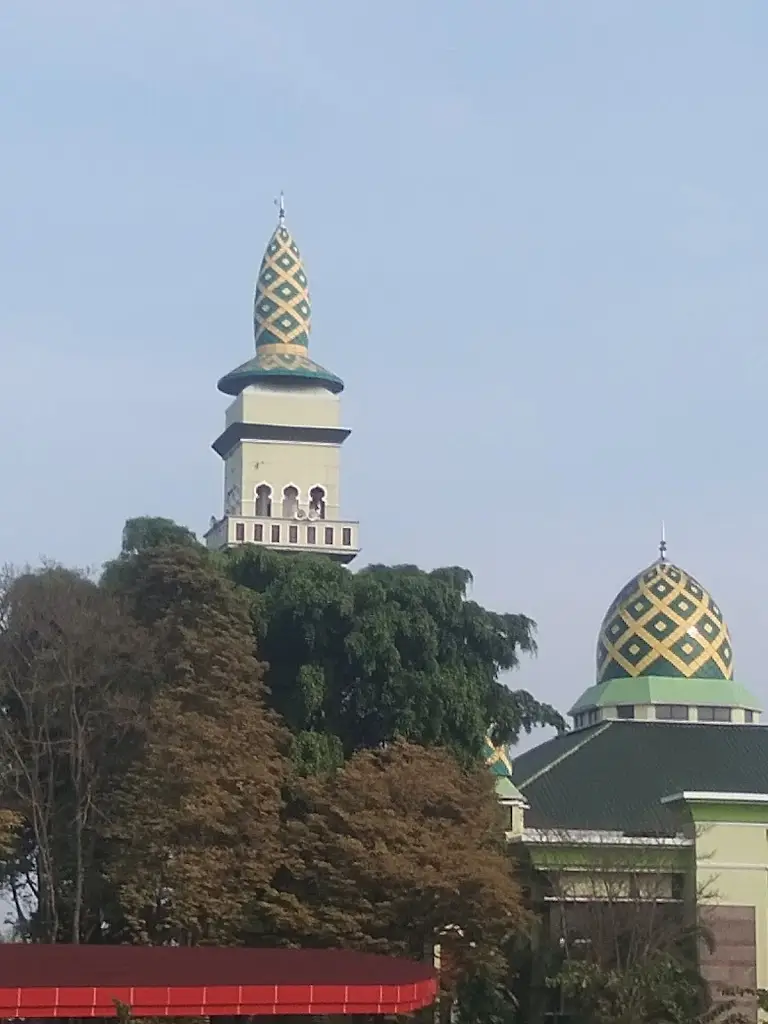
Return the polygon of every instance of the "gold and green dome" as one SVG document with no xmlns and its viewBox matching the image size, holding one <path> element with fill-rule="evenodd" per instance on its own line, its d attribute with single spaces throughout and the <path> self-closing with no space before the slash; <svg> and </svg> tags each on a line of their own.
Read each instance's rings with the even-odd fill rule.
<svg viewBox="0 0 768 1024">
<path fill-rule="evenodd" d="M 337 393 L 343 390 L 343 381 L 309 358 L 308 351 L 311 322 L 311 305 L 307 278 L 299 248 L 285 224 L 282 205 L 279 222 L 268 243 L 260 268 L 254 296 L 254 331 L 256 350 L 255 357 L 233 370 L 219 381 L 219 391 L 236 396 L 249 385 L 268 382 L 292 385 L 315 385 Z"/>
<path fill-rule="evenodd" d="M 597 646 L 597 684 L 621 678 L 655 677 L 714 680 L 733 680 L 733 657 L 730 635 L 720 608 L 697 580 L 683 569 L 664 560 L 659 560 L 638 574 L 623 587 L 610 606 L 601 626 Z"/>
</svg>

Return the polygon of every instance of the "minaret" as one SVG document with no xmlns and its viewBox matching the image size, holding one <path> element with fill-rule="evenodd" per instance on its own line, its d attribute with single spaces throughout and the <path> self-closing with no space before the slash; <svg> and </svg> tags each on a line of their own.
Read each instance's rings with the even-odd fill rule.
<svg viewBox="0 0 768 1024">
<path fill-rule="evenodd" d="M 324 553 L 341 562 L 350 562 L 358 552 L 358 523 L 341 518 L 339 493 L 340 447 L 351 431 L 339 426 L 342 380 L 311 360 L 308 354 L 311 312 L 307 280 L 300 252 L 285 224 L 285 211 L 281 196 L 278 223 L 263 256 L 255 291 L 254 307 L 255 357 L 228 373 L 217 383 L 220 391 L 235 398 L 226 412 L 225 429 L 212 446 L 225 462 L 224 515 L 213 521 L 205 537 L 208 547 L 216 550 L 248 543 L 260 544 L 273 550 Z"/>
</svg>

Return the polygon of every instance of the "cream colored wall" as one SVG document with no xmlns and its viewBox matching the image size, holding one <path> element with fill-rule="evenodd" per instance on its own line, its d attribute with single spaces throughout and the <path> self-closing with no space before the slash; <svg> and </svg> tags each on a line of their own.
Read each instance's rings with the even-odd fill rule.
<svg viewBox="0 0 768 1024">
<path fill-rule="evenodd" d="M 266 482 L 272 489 L 272 516 L 278 518 L 281 514 L 283 488 L 291 484 L 299 489 L 299 505 L 307 511 L 310 491 L 315 486 L 324 487 L 326 496 L 326 519 L 340 519 L 339 493 L 340 451 L 338 446 L 331 445 L 290 442 L 245 441 L 239 444 L 227 460 L 225 479 L 237 480 L 241 496 L 241 507 L 237 515 L 255 516 L 255 491 L 258 486 Z M 225 495 L 230 488 L 225 484 Z"/>
<path fill-rule="evenodd" d="M 341 518 L 339 489 L 340 467 L 340 449 L 338 445 L 297 442 L 259 441 L 248 440 L 237 444 L 225 461 L 225 510 L 233 515 L 255 516 L 255 491 L 258 486 L 265 483 L 272 488 L 272 516 L 281 516 L 283 489 L 290 484 L 298 488 L 300 507 L 308 511 L 310 489 L 319 486 L 325 489 L 326 519 L 337 520 Z M 226 414 L 227 426 L 237 422 L 297 426 L 316 426 L 337 427 L 339 423 L 340 404 L 338 397 L 321 388 L 287 390 L 261 385 L 248 387 L 230 404 Z M 233 508 L 226 499 L 235 487 L 239 493 L 239 504 Z"/>
<path fill-rule="evenodd" d="M 226 426 L 241 422 L 248 423 L 337 427 L 339 423 L 340 403 L 339 397 L 321 388 L 298 389 L 293 391 L 260 385 L 247 387 L 230 405 L 226 412 Z"/>
<path fill-rule="evenodd" d="M 224 468 L 224 510 L 225 515 L 229 509 L 230 502 L 228 497 L 235 487 L 239 488 L 242 495 L 242 449 L 239 444 L 225 461 Z M 232 511 L 239 511 L 239 507 L 235 507 Z"/>
<path fill-rule="evenodd" d="M 697 890 L 703 897 L 702 903 L 710 902 L 722 906 L 754 906 L 756 914 L 757 984 L 759 988 L 768 988 L 768 828 L 765 822 L 752 824 L 707 822 L 696 825 Z"/>
</svg>

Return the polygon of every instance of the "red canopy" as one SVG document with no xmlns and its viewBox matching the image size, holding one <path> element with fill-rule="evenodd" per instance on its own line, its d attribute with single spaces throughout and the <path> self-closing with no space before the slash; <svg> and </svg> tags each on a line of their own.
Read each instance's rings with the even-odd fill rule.
<svg viewBox="0 0 768 1024">
<path fill-rule="evenodd" d="M 201 947 L 197 948 L 0 944 L 0 1018 L 104 1017 L 116 1015 L 116 1000 L 127 1005 L 134 1016 L 217 1016 L 305 1014 L 397 1014 L 410 1012 L 430 1004 L 436 996 L 437 981 L 432 966 L 407 960 L 343 950 L 275 950 Z"/>
</svg>

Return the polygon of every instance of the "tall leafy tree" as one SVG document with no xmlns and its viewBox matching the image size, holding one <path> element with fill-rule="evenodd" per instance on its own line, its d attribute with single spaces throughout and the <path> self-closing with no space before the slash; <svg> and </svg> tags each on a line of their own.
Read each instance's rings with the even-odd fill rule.
<svg viewBox="0 0 768 1024">
<path fill-rule="evenodd" d="M 127 519 L 123 528 L 120 555 L 105 564 L 102 581 L 105 585 L 114 589 L 119 589 L 123 573 L 130 579 L 132 560 L 140 554 L 152 549 L 165 546 L 188 547 L 203 550 L 195 534 L 188 528 L 168 518 L 160 517 L 141 516 Z"/>
<path fill-rule="evenodd" d="M 16 904 L 20 925 L 29 938 L 45 941 L 97 941 L 102 937 L 103 913 L 108 889 L 101 868 L 101 828 L 115 782 L 135 754 L 141 729 L 142 710 L 149 698 L 155 679 L 149 636 L 129 618 L 114 599 L 81 574 L 53 567 L 34 572 L 7 573 L 0 584 L 0 807 L 14 813 L 16 844 L 5 864 L 4 880 Z"/>
<path fill-rule="evenodd" d="M 200 546 L 196 536 L 190 529 L 168 518 L 143 516 L 127 519 L 123 530 L 121 552 L 122 556 L 130 556 L 154 547 L 165 545 L 182 546 Z"/>
<path fill-rule="evenodd" d="M 298 759 L 313 767 L 336 762 L 358 749 L 375 748 L 398 737 L 418 743 L 447 746 L 462 757 L 477 757 L 489 725 L 493 726 L 497 743 L 511 743 L 538 724 L 564 728 L 564 720 L 554 709 L 521 690 L 510 690 L 502 681 L 502 673 L 518 666 L 520 654 L 535 652 L 534 623 L 526 615 L 493 613 L 467 597 L 471 574 L 458 567 L 425 572 L 413 566 L 371 566 L 355 574 L 323 557 L 280 555 L 250 545 L 228 553 L 223 560 L 231 579 L 252 591 L 252 615 L 258 650 L 267 663 L 270 700 L 292 729 Z"/>
<path fill-rule="evenodd" d="M 264 933 L 302 945 L 351 946 L 367 950 L 422 957 L 437 944 L 443 948 L 443 979 L 449 989 L 479 966 L 492 973 L 505 967 L 498 950 L 507 936 L 520 930 L 527 920 L 512 863 L 505 854 L 503 825 L 490 774 L 479 764 L 464 770 L 450 752 L 399 741 L 377 750 L 359 751 L 336 771 L 296 781 L 286 808 L 283 836 L 284 855 L 270 898 L 253 907 L 257 940 Z"/>
<path fill-rule="evenodd" d="M 152 633 L 161 686 L 149 709 L 146 742 L 141 756 L 117 793 L 110 832 L 114 845 L 109 876 L 118 887 L 120 902 L 134 938 L 155 943 L 174 942 L 185 944 L 231 941 L 242 921 L 245 904 L 271 878 L 280 857 L 279 818 L 282 785 L 286 770 L 281 729 L 263 699 L 262 667 L 254 656 L 248 601 L 206 555 L 204 549 L 164 545 L 140 551 L 121 574 L 120 593 L 137 620 Z"/>
</svg>

